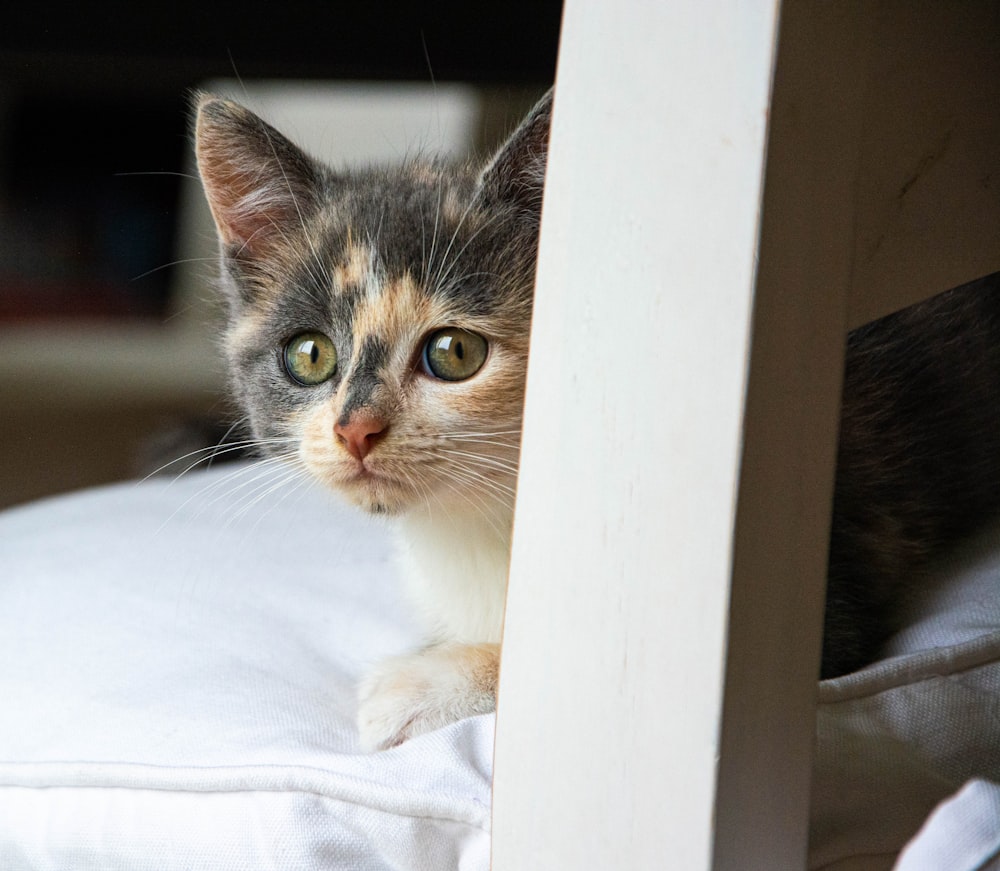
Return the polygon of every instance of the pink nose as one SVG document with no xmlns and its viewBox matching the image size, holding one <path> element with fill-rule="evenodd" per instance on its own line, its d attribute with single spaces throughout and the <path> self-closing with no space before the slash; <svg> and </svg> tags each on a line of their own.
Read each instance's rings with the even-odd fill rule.
<svg viewBox="0 0 1000 871">
<path fill-rule="evenodd" d="M 334 427 L 335 437 L 342 446 L 358 460 L 363 460 L 369 453 L 376 443 L 385 433 L 388 425 L 380 418 L 370 412 L 361 410 L 353 413 L 346 424 L 337 421 Z"/>
</svg>

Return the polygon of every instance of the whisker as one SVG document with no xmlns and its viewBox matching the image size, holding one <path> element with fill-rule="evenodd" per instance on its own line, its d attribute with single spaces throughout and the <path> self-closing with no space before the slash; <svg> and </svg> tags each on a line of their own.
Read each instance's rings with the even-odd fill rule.
<svg viewBox="0 0 1000 871">
<path fill-rule="evenodd" d="M 214 265 L 217 261 L 217 257 L 196 257 L 194 258 L 187 258 L 174 260 L 170 262 L 162 264 L 130 278 L 129 281 L 137 281 L 163 270 L 176 266 L 191 263 L 208 263 Z"/>
<path fill-rule="evenodd" d="M 516 451 L 519 451 L 520 447 L 519 441 L 510 442 L 484 438 L 456 437 L 447 437 L 446 442 L 463 443 L 468 443 L 474 446 L 484 445 L 489 446 L 493 446 Z"/>
<path fill-rule="evenodd" d="M 437 186 L 437 198 L 435 208 L 435 212 L 430 251 L 424 263 L 423 276 L 422 284 L 427 288 L 430 284 L 431 268 L 434 260 L 437 247 L 443 189 L 443 175 L 439 175 Z"/>
<path fill-rule="evenodd" d="M 435 290 L 439 289 L 447 279 L 471 243 L 485 230 L 498 220 L 498 215 L 490 215 L 480 226 L 475 229 L 449 263 L 449 255 L 463 225 L 475 204 L 474 198 L 466 207 L 457 225 L 441 262 L 441 267 L 434 279 L 433 286 Z M 447 264 L 447 270 L 443 269 Z"/>
<path fill-rule="evenodd" d="M 304 467 L 298 470 L 299 475 L 297 480 L 293 486 L 287 487 L 285 493 L 268 507 L 266 511 L 262 512 L 252 526 L 251 531 L 255 530 L 260 523 L 274 511 L 278 509 L 291 495 L 301 493 L 303 489 L 307 492 L 318 485 L 318 481 L 315 476 L 309 473 Z"/>
<path fill-rule="evenodd" d="M 420 217 L 421 241 L 421 259 L 422 266 L 420 278 L 420 285 L 425 287 L 428 275 L 429 259 L 428 261 L 426 246 L 426 222 L 424 216 L 422 205 L 419 207 Z"/>
<path fill-rule="evenodd" d="M 303 233 L 316 261 L 320 261 L 319 255 L 308 232 L 304 216 L 286 171 L 279 157 L 268 128 L 265 125 L 262 129 L 267 140 L 271 153 L 283 179 L 299 221 L 300 227 Z"/>
<path fill-rule="evenodd" d="M 492 495 L 495 503 L 507 510 L 512 506 L 500 499 L 494 494 L 484 493 L 475 488 L 471 491 L 465 486 L 459 486 L 460 483 L 473 483 L 459 475 L 455 475 L 455 469 L 450 469 L 453 474 L 441 480 L 454 493 L 475 509 L 501 539 L 505 538 L 505 533 L 497 526 L 489 505 L 483 498 L 487 495 Z"/>
<path fill-rule="evenodd" d="M 516 493 L 516 488 L 497 481 L 474 468 L 466 466 L 460 463 L 454 463 L 447 467 L 448 474 L 454 477 L 460 477 L 466 482 L 477 488 L 482 487 L 486 491 L 505 502 L 509 498 L 513 500 Z"/>
<path fill-rule="evenodd" d="M 441 285 L 442 271 L 448 262 L 448 256 L 460 231 L 476 202 L 476 198 L 472 198 L 467 204 L 453 232 L 443 256 L 439 267 L 432 283 L 432 287 L 436 289 Z"/>
<path fill-rule="evenodd" d="M 521 432 L 520 428 L 515 429 L 488 431 L 451 431 L 443 430 L 438 433 L 438 436 L 444 438 L 459 438 L 472 440 L 484 437 L 500 437 L 508 435 L 520 436 Z"/>
<path fill-rule="evenodd" d="M 289 461 L 296 459 L 296 454 L 292 452 L 268 457 L 244 468 L 247 473 L 256 473 L 252 477 L 232 475 L 227 478 L 225 483 L 233 483 L 234 479 L 238 477 L 245 478 L 242 482 L 223 492 L 217 493 L 212 499 L 205 503 L 205 507 L 210 507 L 222 499 L 235 497 L 237 493 L 249 487 L 253 487 L 273 474 L 275 468 L 290 464 Z"/>
<path fill-rule="evenodd" d="M 439 448 L 439 452 L 442 453 L 465 458 L 469 460 L 475 460 L 478 465 L 485 469 L 493 469 L 516 474 L 518 470 L 518 463 L 507 461 L 497 458 L 465 451 Z"/>
<path fill-rule="evenodd" d="M 275 444 L 285 444 L 294 443 L 296 439 L 290 438 L 252 439 L 226 443 L 225 439 L 239 423 L 237 423 L 227 431 L 218 444 L 196 449 L 171 460 L 144 476 L 139 482 L 143 481 L 160 474 L 176 464 L 181 463 L 195 456 L 202 455 L 171 479 L 171 482 L 178 480 L 201 463 L 210 463 L 218 456 L 235 451 Z"/>
<path fill-rule="evenodd" d="M 197 496 L 202 503 L 198 513 L 200 515 L 223 499 L 231 498 L 245 488 L 254 486 L 257 482 L 273 474 L 274 467 L 283 463 L 291 457 L 285 455 L 269 457 L 236 469 L 225 476 L 209 483 L 198 492 Z"/>
<path fill-rule="evenodd" d="M 227 523 L 235 523 L 244 517 L 258 504 L 272 494 L 286 486 L 297 478 L 302 478 L 308 473 L 303 469 L 292 466 L 282 472 L 280 476 L 275 480 L 266 481 L 255 490 L 248 494 L 244 495 L 240 506 L 234 506 L 235 510 Z M 273 510 L 272 506 L 268 511 Z"/>
<path fill-rule="evenodd" d="M 197 500 L 201 500 L 219 488 L 241 477 L 267 463 L 268 459 L 263 461 L 238 468 L 224 476 L 205 484 L 180 504 L 174 510 L 164 521 L 157 530 L 157 534 L 169 525 L 188 505 Z M 203 505 L 195 515 L 199 516 L 217 499 L 214 499 Z M 172 486 L 172 481 L 167 486 Z"/>
<path fill-rule="evenodd" d="M 201 183 L 199 175 L 176 171 L 125 171 L 113 173 L 113 177 L 151 176 L 164 176 L 177 177 L 194 181 Z"/>
<path fill-rule="evenodd" d="M 516 488 L 498 481 L 490 477 L 483 472 L 472 467 L 456 464 L 448 468 L 451 473 L 463 476 L 468 481 L 484 487 L 499 496 L 507 496 L 514 497 L 516 493 Z"/>
<path fill-rule="evenodd" d="M 499 275 L 494 272 L 480 271 L 478 272 L 466 272 L 454 277 L 448 277 L 447 284 L 443 281 L 438 285 L 438 289 L 445 294 L 452 290 L 473 279 L 482 277 L 495 278 Z"/>
</svg>

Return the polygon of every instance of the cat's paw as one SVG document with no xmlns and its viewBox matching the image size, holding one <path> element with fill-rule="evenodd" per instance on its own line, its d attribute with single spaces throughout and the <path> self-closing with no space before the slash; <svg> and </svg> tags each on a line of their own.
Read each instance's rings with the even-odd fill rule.
<svg viewBox="0 0 1000 871">
<path fill-rule="evenodd" d="M 498 644 L 469 644 L 447 643 L 430 647 L 416 653 L 391 659 L 382 663 L 360 686 L 358 724 L 362 746 L 367 750 L 381 750 L 396 746 L 416 735 L 436 729 L 463 718 L 494 711 L 500 649 Z"/>
</svg>

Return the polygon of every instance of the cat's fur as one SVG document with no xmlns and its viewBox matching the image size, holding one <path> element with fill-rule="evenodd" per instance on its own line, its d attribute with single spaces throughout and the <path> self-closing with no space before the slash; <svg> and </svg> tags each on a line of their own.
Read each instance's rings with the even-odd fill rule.
<svg viewBox="0 0 1000 871">
<path fill-rule="evenodd" d="M 540 106 L 488 166 L 456 168 L 416 160 L 401 168 L 337 173 L 308 158 L 282 136 L 238 105 L 205 97 L 199 103 L 195 138 L 199 168 L 221 239 L 223 281 L 231 306 L 227 345 L 234 389 L 261 444 L 287 449 L 318 478 L 367 511 L 396 517 L 413 599 L 425 616 L 431 643 L 426 650 L 385 663 L 363 685 L 359 725 L 364 745 L 385 748 L 417 733 L 493 707 L 506 584 L 548 119 L 548 101 Z M 458 327 L 488 338 L 489 356 L 473 379 L 449 382 L 434 379 L 422 368 L 421 349 L 430 334 L 442 327 Z M 308 329 L 329 335 L 338 352 L 338 370 L 330 380 L 311 388 L 295 384 L 281 367 L 282 346 L 292 337 Z M 358 459 L 358 446 L 371 443 L 370 453 Z"/>
<path fill-rule="evenodd" d="M 848 337 L 832 521 L 823 660 L 823 676 L 844 674 L 874 660 L 909 592 L 918 590 L 932 559 L 1000 512 L 1000 277 L 999 273 L 951 290 L 851 332 Z"/>
<path fill-rule="evenodd" d="M 540 210 L 552 94 L 542 100 L 496 157 L 480 169 L 415 161 L 400 168 L 339 173 L 310 158 L 271 127 L 234 103 L 201 97 L 195 137 L 200 170 L 222 243 L 222 278 L 230 303 L 229 353 L 233 387 L 262 446 L 287 451 L 316 476 L 367 511 L 395 516 L 413 596 L 429 623 L 429 647 L 384 664 L 362 686 L 359 724 L 363 743 L 384 748 L 457 718 L 492 709 L 496 685 Z M 995 280 L 959 289 L 853 333 L 849 340 L 833 529 L 823 674 L 840 674 L 871 661 L 892 625 L 889 601 L 922 571 L 929 555 L 996 511 L 1000 498 L 1000 442 L 994 420 L 1000 401 L 1000 305 Z M 487 338 L 490 352 L 481 370 L 466 381 L 435 381 L 420 358 L 427 337 L 441 327 L 459 327 Z M 302 330 L 323 332 L 337 349 L 338 367 L 331 379 L 311 388 L 295 383 L 282 368 L 282 347 Z"/>
</svg>

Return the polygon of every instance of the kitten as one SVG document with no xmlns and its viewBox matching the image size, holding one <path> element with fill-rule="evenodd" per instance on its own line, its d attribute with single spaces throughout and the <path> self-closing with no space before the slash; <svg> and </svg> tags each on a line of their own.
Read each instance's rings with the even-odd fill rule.
<svg viewBox="0 0 1000 871">
<path fill-rule="evenodd" d="M 395 517 L 411 596 L 426 620 L 430 643 L 424 650 L 386 662 L 362 686 L 359 725 L 365 747 L 388 748 L 415 734 L 494 708 L 514 500 L 540 207 L 551 101 L 547 96 L 485 167 L 454 167 L 416 160 L 400 168 L 337 173 L 310 158 L 264 122 L 236 104 L 203 96 L 197 106 L 196 147 L 199 169 L 222 245 L 222 280 L 231 306 L 227 346 L 234 390 L 261 445 L 296 446 L 297 462 L 366 511 Z"/>
<path fill-rule="evenodd" d="M 825 678 L 848 673 L 876 659 L 909 595 L 919 589 L 931 561 L 1000 512 L 1000 272 L 907 308 L 850 332 L 847 343 L 830 546 L 822 673 Z"/>
<path fill-rule="evenodd" d="M 234 389 L 262 446 L 294 446 L 296 461 L 365 510 L 395 517 L 412 594 L 429 625 L 427 648 L 382 664 L 362 686 L 359 725 L 364 745 L 381 749 L 464 716 L 494 709 L 542 190 L 552 93 L 539 103 L 497 155 L 480 169 L 414 161 L 400 168 L 341 173 L 315 161 L 254 115 L 233 103 L 202 96 L 195 131 L 199 168 L 222 244 L 222 281 L 230 302 L 228 349 Z M 890 603 L 918 579 L 930 555 L 998 510 L 1000 450 L 994 416 L 1000 402 L 1000 297 L 996 277 L 942 295 L 849 335 L 830 557 L 830 580 L 822 670 L 827 678 L 870 662 L 893 627 Z"/>
</svg>

